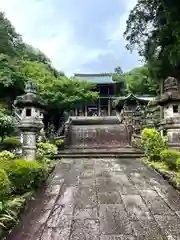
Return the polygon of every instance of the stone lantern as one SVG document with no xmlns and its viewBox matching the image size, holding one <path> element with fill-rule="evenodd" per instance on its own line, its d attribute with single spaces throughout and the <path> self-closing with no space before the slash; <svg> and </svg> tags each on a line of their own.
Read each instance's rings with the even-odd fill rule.
<svg viewBox="0 0 180 240">
<path fill-rule="evenodd" d="M 159 98 L 157 102 L 163 109 L 163 119 L 161 122 L 161 129 L 163 129 L 167 134 L 169 146 L 174 147 L 180 147 L 180 81 L 177 79 L 173 77 L 168 77 L 168 78 L 164 80 L 163 88 L 163 92 L 161 96 Z"/>
<path fill-rule="evenodd" d="M 37 95 L 37 88 L 35 84 L 31 82 L 27 82 L 25 88 L 25 94 L 21 96 L 17 97 L 14 103 L 15 106 L 21 109 L 21 119 L 18 124 L 18 127 L 22 133 L 23 137 L 23 148 L 22 146 L 23 153 L 23 157 L 28 161 L 34 161 L 36 157 L 36 137 L 37 135 L 43 127 L 44 125 L 42 121 L 43 115 L 43 109 L 45 108 L 45 104 L 43 100 L 39 97 Z"/>
</svg>

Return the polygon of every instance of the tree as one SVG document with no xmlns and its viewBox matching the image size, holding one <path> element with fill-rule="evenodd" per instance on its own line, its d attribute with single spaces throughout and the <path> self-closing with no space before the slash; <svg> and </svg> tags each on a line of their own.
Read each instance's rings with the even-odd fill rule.
<svg viewBox="0 0 180 240">
<path fill-rule="evenodd" d="M 16 32 L 14 27 L 12 25 L 10 21 L 6 18 L 4 13 L 2 12 L 0 12 L 0 49 L 0 53 L 6 54 L 12 57 L 18 56 L 18 49 L 21 45 L 22 43 L 22 39 L 20 35 Z"/>
<path fill-rule="evenodd" d="M 37 84 L 40 96 L 47 102 L 48 106 L 48 114 L 47 118 L 53 118 L 55 122 L 57 118 L 59 119 L 65 111 L 69 111 L 77 106 L 77 105 L 92 101 L 98 97 L 98 93 L 91 90 L 95 87 L 95 85 L 86 81 L 70 79 L 64 76 L 55 77 L 53 73 L 48 69 L 46 64 L 28 61 L 23 61 L 21 64 L 21 71 L 26 79 L 31 79 Z"/>
<path fill-rule="evenodd" d="M 177 0 L 168 1 L 170 0 L 138 0 L 137 4 L 131 11 L 128 19 L 127 24 L 126 30 L 124 34 L 126 39 L 128 42 L 127 48 L 131 50 L 138 49 L 140 55 L 143 56 L 151 69 L 151 73 L 158 79 L 166 77 L 169 75 L 175 76 L 179 76 L 180 70 L 180 26 L 180 18 L 179 14 L 180 8 L 180 2 Z"/>
<path fill-rule="evenodd" d="M 7 100 L 9 99 L 11 105 L 15 97 L 20 94 L 23 93 L 25 79 L 23 75 L 20 70 L 18 63 L 15 59 L 8 56 L 9 55 L 0 54 L 0 98 L 4 98 Z"/>
<path fill-rule="evenodd" d="M 114 72 L 117 74 L 121 75 L 123 72 L 121 67 L 120 66 L 116 66 L 118 67 L 115 67 Z"/>
<path fill-rule="evenodd" d="M 92 100 L 98 98 L 98 93 L 92 91 L 94 84 L 89 83 L 86 81 L 80 81 L 67 78 L 64 72 L 57 70 L 53 67 L 49 58 L 44 53 L 30 45 L 24 43 L 20 35 L 15 30 L 10 21 L 5 17 L 4 13 L 0 12 L 0 80 L 0 98 L 6 100 L 7 96 L 11 106 L 12 101 L 19 95 L 23 93 L 26 81 L 31 80 L 37 84 L 39 93 L 43 99 L 47 102 L 48 118 L 52 117 L 58 120 L 65 110 L 69 110 L 78 105 Z"/>
<path fill-rule="evenodd" d="M 126 85 L 128 92 L 131 92 L 137 95 L 156 95 L 159 90 L 158 87 L 156 80 L 152 79 L 150 76 L 149 69 L 147 66 L 143 66 L 143 67 L 134 68 L 134 69 L 127 73 L 125 73 L 122 75 L 122 79 L 123 79 Z"/>
</svg>

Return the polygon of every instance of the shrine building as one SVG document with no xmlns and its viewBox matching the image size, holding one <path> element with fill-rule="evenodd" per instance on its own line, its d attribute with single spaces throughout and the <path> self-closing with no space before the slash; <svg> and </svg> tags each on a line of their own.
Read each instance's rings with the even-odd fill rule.
<svg viewBox="0 0 180 240">
<path fill-rule="evenodd" d="M 74 75 L 74 79 L 83 80 L 87 80 L 88 82 L 95 83 L 96 87 L 92 90 L 99 92 L 99 97 L 96 101 L 89 103 L 82 105 L 84 106 L 78 106 L 75 110 L 74 108 L 73 115 L 76 116 L 113 116 L 116 114 L 115 111 L 112 106 L 112 102 L 117 98 L 117 95 L 122 87 L 123 87 L 123 82 L 119 81 L 117 82 L 112 80 L 112 74 L 81 74 L 77 73 L 75 74 Z"/>
</svg>

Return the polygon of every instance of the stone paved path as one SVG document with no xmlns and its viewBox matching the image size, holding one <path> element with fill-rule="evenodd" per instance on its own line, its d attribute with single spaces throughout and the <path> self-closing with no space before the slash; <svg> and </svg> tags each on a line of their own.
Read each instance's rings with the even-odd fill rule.
<svg viewBox="0 0 180 240">
<path fill-rule="evenodd" d="M 137 160 L 125 160 L 112 158 L 108 160 L 104 159 L 77 159 L 73 162 L 64 159 L 57 168 L 54 176 L 49 183 L 49 187 L 44 191 L 39 193 L 36 199 L 30 204 L 30 209 L 23 217 L 22 221 L 14 230 L 7 240 L 134 240 L 161 240 L 163 239 L 176 240 L 180 239 L 180 195 L 166 182 L 157 174 L 146 167 Z M 62 185 L 62 179 L 64 179 L 64 183 Z"/>
</svg>

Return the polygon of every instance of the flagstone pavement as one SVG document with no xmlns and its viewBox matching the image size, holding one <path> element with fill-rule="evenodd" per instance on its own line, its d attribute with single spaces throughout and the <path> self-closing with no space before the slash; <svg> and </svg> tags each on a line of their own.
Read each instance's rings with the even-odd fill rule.
<svg viewBox="0 0 180 240">
<path fill-rule="evenodd" d="M 180 195 L 159 175 L 141 163 L 140 160 L 111 158 L 112 159 L 97 159 L 93 158 L 87 159 L 64 159 L 60 160 L 51 178 L 49 179 L 48 186 L 37 194 L 36 198 L 30 202 L 28 210 L 24 213 L 20 222 L 14 229 L 6 240 L 135 240 L 163 240 L 176 240 L 180 239 Z"/>
</svg>

